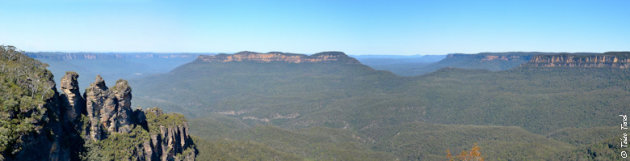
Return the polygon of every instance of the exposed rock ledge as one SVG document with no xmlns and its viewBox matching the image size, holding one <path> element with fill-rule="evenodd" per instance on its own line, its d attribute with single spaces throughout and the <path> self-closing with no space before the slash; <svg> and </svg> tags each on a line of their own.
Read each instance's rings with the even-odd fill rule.
<svg viewBox="0 0 630 161">
<path fill-rule="evenodd" d="M 573 67 L 596 68 L 618 68 L 625 69 L 630 67 L 630 52 L 608 52 L 603 54 L 589 55 L 576 55 L 570 54 L 548 55 L 538 55 L 533 57 L 527 65 L 527 66 L 540 67 Z"/>
<path fill-rule="evenodd" d="M 267 63 L 274 62 L 297 63 L 334 63 L 355 64 L 359 64 L 359 61 L 346 55 L 345 53 L 341 52 L 323 52 L 315 54 L 309 56 L 301 54 L 296 54 L 276 52 L 262 53 L 245 51 L 234 54 L 229 54 L 207 55 L 202 55 L 197 58 L 197 61 L 206 62 L 220 62 L 224 63 L 229 62 L 254 62 Z"/>
</svg>

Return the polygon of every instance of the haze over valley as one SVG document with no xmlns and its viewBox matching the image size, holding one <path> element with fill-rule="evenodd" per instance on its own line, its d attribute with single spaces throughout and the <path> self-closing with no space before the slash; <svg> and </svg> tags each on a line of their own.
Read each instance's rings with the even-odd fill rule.
<svg viewBox="0 0 630 161">
<path fill-rule="evenodd" d="M 619 120 L 608 115 L 629 110 L 622 105 L 630 103 L 629 97 L 627 65 L 629 52 L 591 53 L 560 53 L 526 52 L 464 54 L 451 54 L 444 56 L 421 56 L 414 60 L 404 56 L 393 56 L 384 58 L 364 56 L 349 56 L 342 52 L 324 52 L 308 55 L 277 52 L 264 53 L 252 52 L 240 52 L 232 54 L 203 54 L 170 70 L 162 69 L 151 75 L 129 77 L 135 96 L 132 103 L 137 107 L 160 107 L 170 112 L 182 113 L 190 120 L 191 133 L 209 144 L 259 144 L 260 148 L 283 153 L 265 152 L 254 157 L 285 154 L 292 157 L 325 160 L 336 158 L 347 160 L 388 160 L 394 158 L 409 160 L 417 159 L 442 160 L 446 157 L 445 149 L 462 151 L 476 144 L 483 148 L 484 159 L 499 160 L 504 157 L 519 160 L 551 160 L 584 155 L 581 148 L 613 153 L 619 149 L 593 149 L 593 147 L 614 139 L 616 134 L 613 125 Z M 115 61 L 100 61 L 112 63 L 85 63 L 79 69 L 110 69 L 131 72 L 134 64 L 117 66 Z M 124 56 L 123 61 L 145 60 L 147 64 L 183 62 L 178 57 L 165 59 L 148 59 Z M 404 66 L 415 71 L 387 68 L 379 71 L 362 63 L 367 61 L 374 65 Z M 79 64 L 85 59 L 66 59 L 57 64 Z M 50 69 L 71 70 L 67 67 L 54 66 Z M 56 57 L 37 57 L 45 62 Z M 79 56 L 85 53 L 66 53 Z M 420 66 L 413 66 L 414 63 L 426 63 Z M 429 72 L 420 75 L 416 71 Z"/>
</svg>

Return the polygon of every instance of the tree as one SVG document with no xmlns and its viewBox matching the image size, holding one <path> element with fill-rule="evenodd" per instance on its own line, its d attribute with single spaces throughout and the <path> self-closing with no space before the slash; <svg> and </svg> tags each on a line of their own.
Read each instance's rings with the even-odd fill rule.
<svg viewBox="0 0 630 161">
<path fill-rule="evenodd" d="M 478 143 L 474 143 L 473 147 L 470 152 L 470 157 L 471 157 L 473 161 L 484 161 L 483 156 L 482 158 L 480 151 L 480 147 L 476 144 Z"/>
<path fill-rule="evenodd" d="M 484 161 L 483 157 L 481 155 L 481 151 L 480 153 L 481 148 L 475 143 L 472 148 L 469 152 L 465 150 L 464 150 L 458 155 L 455 157 L 460 161 Z M 454 161 L 455 158 L 452 155 L 450 151 L 450 150 L 447 149 L 447 156 L 446 156 L 449 161 Z"/>
<path fill-rule="evenodd" d="M 447 159 L 450 161 L 454 161 L 453 157 L 449 149 L 446 150 L 447 154 Z"/>
</svg>

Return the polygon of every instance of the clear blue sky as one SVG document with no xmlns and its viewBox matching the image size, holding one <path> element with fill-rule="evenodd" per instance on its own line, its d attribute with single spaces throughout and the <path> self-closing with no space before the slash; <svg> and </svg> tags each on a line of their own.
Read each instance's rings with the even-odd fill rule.
<svg viewBox="0 0 630 161">
<path fill-rule="evenodd" d="M 426 1 L 416 0 L 405 1 L 333 0 L 240 1 L 236 0 L 206 1 L 175 0 L 171 1 L 139 0 L 0 0 L 0 44 L 13 45 L 25 51 L 90 51 L 107 52 L 112 51 L 187 52 L 233 52 L 245 50 L 265 52 L 270 51 L 283 51 L 309 54 L 324 51 L 336 50 L 352 54 L 394 54 L 399 55 L 420 54 L 473 53 L 487 51 L 506 51 L 599 52 L 615 50 L 630 50 L 630 0 L 611 1 L 605 0 L 582 1 L 578 0 L 527 0 L 467 1 L 445 0 Z"/>
</svg>

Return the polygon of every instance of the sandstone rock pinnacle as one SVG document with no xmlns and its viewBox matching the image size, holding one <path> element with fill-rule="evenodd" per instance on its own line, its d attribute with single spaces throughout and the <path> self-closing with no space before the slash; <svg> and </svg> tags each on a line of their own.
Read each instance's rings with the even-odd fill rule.
<svg viewBox="0 0 630 161">
<path fill-rule="evenodd" d="M 81 95 L 79 89 L 77 80 L 79 75 L 75 72 L 67 72 L 61 79 L 60 86 L 62 93 L 61 95 L 63 100 L 67 106 L 62 106 L 66 108 L 64 108 L 64 116 L 65 120 L 72 122 L 77 121 L 80 117 L 81 113 L 84 113 L 85 105 L 85 101 Z"/>
</svg>

